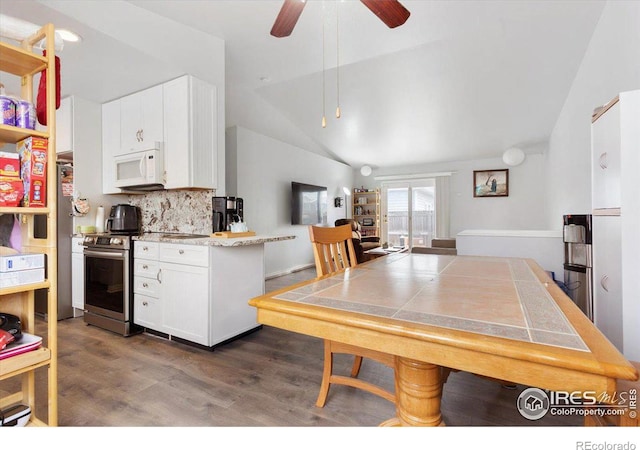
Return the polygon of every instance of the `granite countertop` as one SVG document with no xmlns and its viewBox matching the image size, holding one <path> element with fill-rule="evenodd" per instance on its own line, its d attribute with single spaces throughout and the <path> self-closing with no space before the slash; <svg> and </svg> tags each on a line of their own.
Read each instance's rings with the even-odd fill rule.
<svg viewBox="0 0 640 450">
<path fill-rule="evenodd" d="M 263 244 L 265 243 L 295 239 L 295 235 L 283 235 L 279 236 L 271 235 L 258 235 L 249 237 L 227 238 L 216 238 L 200 235 L 194 235 L 191 237 L 187 234 L 175 233 L 172 236 L 172 233 L 144 233 L 143 235 L 133 237 L 134 240 L 139 241 L 151 242 L 174 243 L 190 245 L 217 246 L 222 246 L 227 247 Z"/>
</svg>

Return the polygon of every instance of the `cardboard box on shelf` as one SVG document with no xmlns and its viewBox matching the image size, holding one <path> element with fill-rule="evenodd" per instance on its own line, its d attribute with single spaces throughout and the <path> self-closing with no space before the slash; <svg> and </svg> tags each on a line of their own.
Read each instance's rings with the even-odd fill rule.
<svg viewBox="0 0 640 450">
<path fill-rule="evenodd" d="M 0 288 L 4 288 L 28 284 L 36 283 L 44 281 L 45 271 L 44 267 L 37 269 L 30 269 L 11 272 L 0 272 Z"/>
<path fill-rule="evenodd" d="M 6 152 L 0 151 L 0 177 L 9 177 L 17 179 L 21 178 L 20 177 L 20 163 L 19 154 L 17 153 Z"/>
<path fill-rule="evenodd" d="M 23 182 L 24 190 L 23 206 L 28 207 L 42 207 L 46 206 L 46 186 L 47 164 L 47 154 L 48 142 L 47 138 L 29 137 L 17 143 L 18 152 L 20 156 L 21 166 L 20 176 Z"/>
<path fill-rule="evenodd" d="M 45 255 L 41 253 L 21 253 L 23 254 L 7 255 L 0 256 L 0 272 L 9 272 L 32 269 L 44 268 Z"/>
<path fill-rule="evenodd" d="M 8 177 L 0 177 L 0 206 L 5 207 L 15 207 L 20 205 L 24 195 L 24 188 L 22 180 L 18 178 Z"/>
</svg>

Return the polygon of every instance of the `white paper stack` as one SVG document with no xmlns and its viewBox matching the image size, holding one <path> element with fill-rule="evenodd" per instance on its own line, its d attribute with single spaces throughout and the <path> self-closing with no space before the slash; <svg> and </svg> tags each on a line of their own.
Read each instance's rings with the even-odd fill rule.
<svg viewBox="0 0 640 450">
<path fill-rule="evenodd" d="M 44 281 L 45 277 L 44 260 L 44 254 L 40 254 L 34 253 L 30 254 L 26 254 L 6 255 L 0 256 L 0 288 L 12 287 L 15 286 L 40 282 Z"/>
</svg>

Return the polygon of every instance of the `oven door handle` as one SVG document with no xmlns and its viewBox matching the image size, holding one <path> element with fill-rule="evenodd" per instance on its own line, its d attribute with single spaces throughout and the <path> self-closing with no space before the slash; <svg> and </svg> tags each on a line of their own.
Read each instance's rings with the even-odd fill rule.
<svg viewBox="0 0 640 450">
<path fill-rule="evenodd" d="M 120 252 L 97 251 L 93 250 L 89 250 L 85 249 L 84 252 L 83 252 L 85 256 L 91 256 L 107 258 L 112 259 L 122 260 L 124 259 L 124 255 Z"/>
</svg>

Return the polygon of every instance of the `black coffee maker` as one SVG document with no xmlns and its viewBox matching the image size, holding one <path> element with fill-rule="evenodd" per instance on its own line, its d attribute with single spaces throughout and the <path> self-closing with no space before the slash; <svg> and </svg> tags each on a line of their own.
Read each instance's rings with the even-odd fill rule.
<svg viewBox="0 0 640 450">
<path fill-rule="evenodd" d="M 212 197 L 212 226 L 213 232 L 230 231 L 230 225 L 235 222 L 239 222 L 244 220 L 243 199 L 239 197 L 228 196 L 224 197 Z"/>
</svg>

